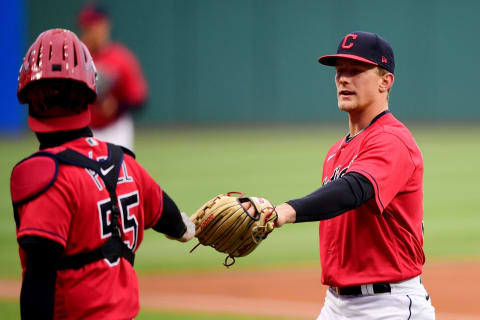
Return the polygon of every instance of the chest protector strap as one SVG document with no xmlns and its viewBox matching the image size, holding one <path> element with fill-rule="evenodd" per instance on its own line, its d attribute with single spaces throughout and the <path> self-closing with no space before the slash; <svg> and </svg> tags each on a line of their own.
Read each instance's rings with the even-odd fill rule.
<svg viewBox="0 0 480 320">
<path fill-rule="evenodd" d="M 67 149 L 55 155 L 59 162 L 89 169 L 94 171 L 101 177 L 110 196 L 111 212 L 112 236 L 105 242 L 103 246 L 90 252 L 77 254 L 63 257 L 60 260 L 58 270 L 74 269 L 78 269 L 88 264 L 105 258 L 112 262 L 121 257 L 125 258 L 133 267 L 135 256 L 134 252 L 122 241 L 122 232 L 119 226 L 120 211 L 118 207 L 118 199 L 116 193 L 116 188 L 119 174 L 124 157 L 124 153 L 121 147 L 112 144 L 108 144 L 108 158 L 105 160 L 96 161 L 81 154 L 71 149 Z"/>
</svg>

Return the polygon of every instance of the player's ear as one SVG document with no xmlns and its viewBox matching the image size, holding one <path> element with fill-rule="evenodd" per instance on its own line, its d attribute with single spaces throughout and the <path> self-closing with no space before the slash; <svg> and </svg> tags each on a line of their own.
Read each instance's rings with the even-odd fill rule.
<svg viewBox="0 0 480 320">
<path fill-rule="evenodd" d="M 388 72 L 388 73 L 383 74 L 380 78 L 379 85 L 379 90 L 381 93 L 388 92 L 392 86 L 394 82 L 394 76 L 393 74 Z"/>
</svg>

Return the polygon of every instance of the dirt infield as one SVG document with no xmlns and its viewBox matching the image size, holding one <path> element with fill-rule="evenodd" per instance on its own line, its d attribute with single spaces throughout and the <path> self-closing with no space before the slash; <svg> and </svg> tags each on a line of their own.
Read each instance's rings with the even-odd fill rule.
<svg viewBox="0 0 480 320">
<path fill-rule="evenodd" d="M 247 315 L 263 315 L 281 318 L 298 319 L 315 319 L 323 303 L 325 287 L 320 284 L 320 268 L 308 268 L 265 271 L 237 271 L 233 268 L 222 272 L 195 274 L 176 274 L 140 277 L 140 294 L 142 306 L 151 309 L 178 311 L 240 314 Z M 437 312 L 437 320 L 467 320 L 480 319 L 480 310 L 475 290 L 480 287 L 480 261 L 470 263 L 433 263 L 425 266 L 423 279 Z M 19 297 L 19 283 L 15 281 L 0 281 L 0 297 L 9 298 Z"/>
<path fill-rule="evenodd" d="M 323 303 L 326 287 L 321 285 L 320 268 L 309 268 L 307 269 L 295 269 L 254 272 L 256 271 L 243 272 L 231 270 L 214 274 L 154 276 L 140 279 L 141 297 L 144 307 L 157 308 L 168 310 L 180 310 L 227 313 L 251 315 L 262 315 L 300 319 L 315 319 L 318 314 Z M 432 298 L 433 303 L 437 311 L 437 320 L 467 320 L 480 319 L 480 310 L 475 290 L 480 287 L 480 263 L 438 263 L 426 265 L 424 269 L 423 281 Z M 185 307 L 185 300 L 189 305 Z"/>
</svg>

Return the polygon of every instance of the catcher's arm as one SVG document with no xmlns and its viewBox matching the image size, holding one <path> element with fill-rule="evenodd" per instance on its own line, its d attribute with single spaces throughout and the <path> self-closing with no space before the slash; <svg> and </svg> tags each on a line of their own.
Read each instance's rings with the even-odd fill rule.
<svg viewBox="0 0 480 320">
<path fill-rule="evenodd" d="M 20 296 L 20 310 L 22 319 L 53 319 L 54 313 L 54 306 L 55 286 L 57 275 L 57 265 L 64 248 L 59 242 L 36 236 L 27 236 L 19 237 L 18 242 L 20 246 L 24 251 L 26 259 L 26 266 L 23 278 Z"/>
<path fill-rule="evenodd" d="M 190 240 L 195 236 L 195 232 L 196 228 L 194 223 L 191 220 L 187 214 L 183 212 L 181 212 L 182 219 L 186 227 L 186 230 L 182 236 L 183 237 L 178 238 L 178 239 L 170 237 L 171 236 L 166 235 L 166 237 L 172 240 L 177 240 L 181 242 L 186 242 Z"/>
<path fill-rule="evenodd" d="M 195 233 L 195 225 L 185 213 L 179 211 L 178 207 L 172 199 L 163 190 L 163 210 L 162 214 L 160 218 L 153 228 L 155 231 L 159 232 L 164 233 L 166 237 L 172 240 L 177 240 L 181 242 L 186 242 L 190 240 L 194 237 Z"/>
</svg>

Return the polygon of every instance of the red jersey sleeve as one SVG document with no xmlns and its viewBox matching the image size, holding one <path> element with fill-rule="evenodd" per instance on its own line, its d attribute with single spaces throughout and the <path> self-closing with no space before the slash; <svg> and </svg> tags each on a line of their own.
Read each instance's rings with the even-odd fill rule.
<svg viewBox="0 0 480 320">
<path fill-rule="evenodd" d="M 412 175 L 415 169 L 415 165 L 413 160 L 407 147 L 399 137 L 391 133 L 384 132 L 373 135 L 364 141 L 364 146 L 360 149 L 362 150 L 354 160 L 347 172 L 356 172 L 361 174 L 367 178 L 373 185 L 375 192 L 375 200 L 379 212 L 383 212 L 385 209 L 394 198 L 396 194 L 400 192 Z"/>
<path fill-rule="evenodd" d="M 163 191 L 156 181 L 152 178 L 148 172 L 132 158 L 129 156 L 125 156 L 125 161 L 129 162 L 129 167 L 135 168 L 138 186 L 142 199 L 144 214 L 144 223 L 145 229 L 152 228 L 157 222 L 161 216 L 163 211 Z"/>
<path fill-rule="evenodd" d="M 146 191 L 147 198 L 145 202 L 145 229 L 152 228 L 158 221 L 162 214 L 163 210 L 163 192 L 158 184 L 154 183 Z"/>
</svg>

